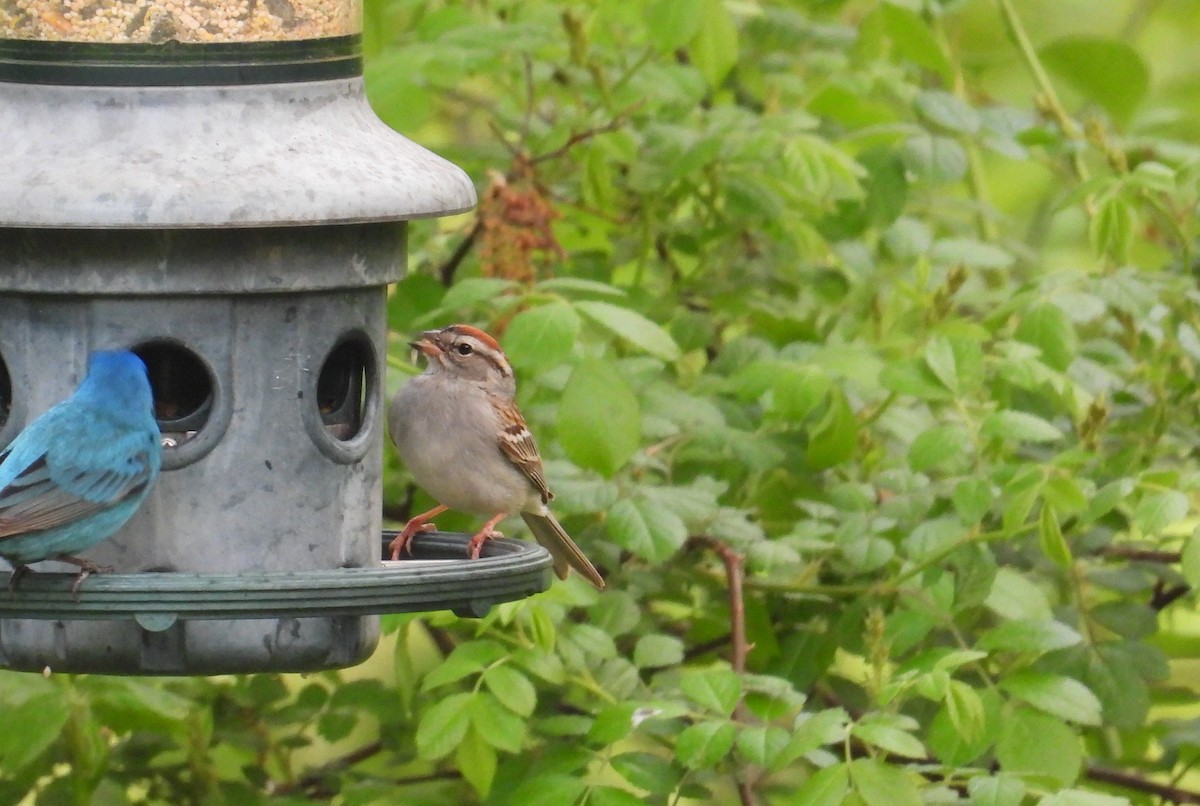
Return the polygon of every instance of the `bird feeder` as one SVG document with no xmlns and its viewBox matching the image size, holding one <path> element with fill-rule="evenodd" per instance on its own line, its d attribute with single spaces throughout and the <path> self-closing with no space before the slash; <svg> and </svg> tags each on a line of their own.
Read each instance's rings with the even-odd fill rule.
<svg viewBox="0 0 1200 806">
<path fill-rule="evenodd" d="M 195 674 L 322 669 L 357 664 L 375 648 L 380 612 L 444 609 L 479 614 L 494 603 L 530 595 L 548 585 L 549 557 L 532 543 L 499 540 L 480 562 L 450 561 L 467 539 L 441 535 L 417 541 L 418 560 L 381 563 L 382 380 L 386 333 L 386 288 L 404 272 L 408 220 L 466 211 L 476 202 L 473 187 L 462 170 L 391 131 L 371 111 L 364 96 L 360 52 L 361 10 L 358 0 L 0 0 L 0 422 L 0 445 L 7 444 L 34 416 L 74 391 L 91 350 L 125 346 L 138 353 L 148 365 L 164 445 L 163 473 L 147 501 L 126 527 L 85 555 L 115 572 L 90 577 L 74 599 L 68 574 L 29 575 L 11 597 L 0 592 L 0 667 L 129 674 Z"/>
</svg>

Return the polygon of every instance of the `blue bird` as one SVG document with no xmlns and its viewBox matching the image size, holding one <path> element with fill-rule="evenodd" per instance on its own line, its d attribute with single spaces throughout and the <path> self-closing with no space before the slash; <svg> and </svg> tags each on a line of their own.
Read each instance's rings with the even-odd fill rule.
<svg viewBox="0 0 1200 806">
<path fill-rule="evenodd" d="M 14 567 L 10 590 L 27 564 L 53 558 L 82 568 L 71 590 L 77 594 L 80 585 L 90 572 L 102 570 L 92 562 L 74 556 L 112 535 L 136 512 L 160 472 L 162 448 L 146 366 L 139 357 L 128 351 L 98 351 L 89 356 L 87 375 L 73 395 L 40 415 L 0 455 L 0 555 Z"/>
</svg>

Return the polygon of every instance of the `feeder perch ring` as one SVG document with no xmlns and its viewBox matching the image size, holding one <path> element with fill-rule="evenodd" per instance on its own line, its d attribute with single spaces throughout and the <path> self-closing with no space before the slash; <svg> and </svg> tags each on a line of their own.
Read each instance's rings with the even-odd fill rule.
<svg viewBox="0 0 1200 806">
<path fill-rule="evenodd" d="M 413 540 L 413 556 L 397 561 L 384 560 L 382 567 L 311 571 L 204 574 L 159 572 L 128 574 L 93 574 L 82 583 L 77 600 L 71 591 L 75 573 L 31 573 L 24 576 L 12 594 L 2 593 L 12 574 L 0 574 L 0 618 L 63 620 L 95 620 L 132 619 L 152 633 L 168 629 L 179 619 L 251 619 L 347 616 L 449 610 L 466 617 L 482 617 L 495 604 L 521 599 L 549 589 L 552 561 L 548 551 L 532 541 L 500 538 L 487 541 L 480 559 L 470 560 L 466 557 L 469 534 L 427 532 Z M 382 538 L 385 546 L 397 532 L 385 531 Z"/>
</svg>

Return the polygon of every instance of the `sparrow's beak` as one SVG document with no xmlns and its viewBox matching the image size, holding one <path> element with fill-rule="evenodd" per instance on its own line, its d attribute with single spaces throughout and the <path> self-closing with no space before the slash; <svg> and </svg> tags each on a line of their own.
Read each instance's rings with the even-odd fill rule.
<svg viewBox="0 0 1200 806">
<path fill-rule="evenodd" d="M 421 352 L 429 358 L 433 358 L 441 352 L 436 340 L 439 332 L 438 330 L 422 332 L 417 339 L 409 343 L 410 347 Z"/>
</svg>

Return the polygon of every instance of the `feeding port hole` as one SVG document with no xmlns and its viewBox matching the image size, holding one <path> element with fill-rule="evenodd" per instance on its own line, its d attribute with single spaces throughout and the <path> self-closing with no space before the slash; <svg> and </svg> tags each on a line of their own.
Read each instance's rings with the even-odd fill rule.
<svg viewBox="0 0 1200 806">
<path fill-rule="evenodd" d="M 193 352 L 173 341 L 159 340 L 138 345 L 132 349 L 146 364 L 153 393 L 155 413 L 165 448 L 176 447 L 192 439 L 206 424 L 212 409 L 215 387 L 212 374 L 202 360 Z"/>
<path fill-rule="evenodd" d="M 366 418 L 367 404 L 373 391 L 375 376 L 373 353 L 365 336 L 353 336 L 339 342 L 323 362 L 317 381 L 317 402 L 322 424 L 330 435 L 340 441 L 350 440 L 359 433 Z"/>
</svg>

